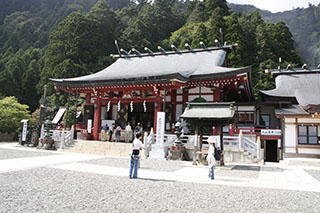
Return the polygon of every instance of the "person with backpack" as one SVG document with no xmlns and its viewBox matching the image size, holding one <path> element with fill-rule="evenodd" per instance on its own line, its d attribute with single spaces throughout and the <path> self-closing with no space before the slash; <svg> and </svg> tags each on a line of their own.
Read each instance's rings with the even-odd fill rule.
<svg viewBox="0 0 320 213">
<path fill-rule="evenodd" d="M 209 148 L 207 158 L 209 170 L 209 178 L 213 180 L 214 178 L 214 167 L 216 162 L 215 155 L 216 150 L 214 142 L 215 142 L 215 138 L 211 137 L 208 138 Z"/>
<path fill-rule="evenodd" d="M 142 135 L 141 133 L 137 133 L 135 138 L 132 144 L 132 150 L 130 163 L 129 176 L 130 180 L 132 178 L 137 178 L 138 172 L 139 163 L 140 157 L 140 150 L 144 149 L 144 147 L 141 140 L 142 139 Z"/>
</svg>

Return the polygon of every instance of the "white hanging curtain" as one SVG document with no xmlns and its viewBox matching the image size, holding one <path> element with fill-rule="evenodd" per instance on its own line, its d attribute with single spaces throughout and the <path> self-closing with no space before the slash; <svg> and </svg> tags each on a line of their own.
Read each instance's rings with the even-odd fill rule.
<svg viewBox="0 0 320 213">
<path fill-rule="evenodd" d="M 146 103 L 146 101 L 143 102 L 144 112 L 148 111 L 147 110 Z"/>
<path fill-rule="evenodd" d="M 131 101 L 130 104 L 130 112 L 133 112 L 133 101 Z"/>
<path fill-rule="evenodd" d="M 109 101 L 107 107 L 107 112 L 109 112 L 110 108 L 110 102 L 112 101 Z"/>
<path fill-rule="evenodd" d="M 118 112 L 120 112 L 121 106 L 121 102 L 119 100 L 118 105 Z"/>
</svg>

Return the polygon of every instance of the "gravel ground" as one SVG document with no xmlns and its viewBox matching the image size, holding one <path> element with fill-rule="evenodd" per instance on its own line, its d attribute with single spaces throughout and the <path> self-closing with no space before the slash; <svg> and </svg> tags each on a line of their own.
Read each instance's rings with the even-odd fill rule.
<svg viewBox="0 0 320 213">
<path fill-rule="evenodd" d="M 148 159 L 144 160 L 140 160 L 140 168 L 144 169 L 148 169 L 156 171 L 174 172 L 175 171 L 181 169 L 182 165 L 186 163 L 187 162 L 175 161 L 168 161 L 153 159 Z M 114 167 L 129 168 L 130 161 L 129 157 L 128 159 L 118 158 L 103 158 L 105 159 L 94 160 L 82 162 L 85 163 L 97 165 L 110 166 Z M 191 166 L 191 161 L 190 164 Z"/>
<path fill-rule="evenodd" d="M 48 168 L 40 168 L 36 169 L 28 170 L 0 174 L 0 212 L 319 212 L 320 206 L 320 193 L 319 193 L 240 187 L 222 186 L 207 184 L 200 184 L 166 181 L 157 181 L 138 179 L 130 179 L 123 177 L 118 177 L 61 170 Z"/>
<path fill-rule="evenodd" d="M 308 173 L 314 178 L 319 181 L 320 181 L 320 171 L 318 170 L 304 170 Z"/>
<path fill-rule="evenodd" d="M 41 156 L 52 155 L 56 155 L 60 153 L 54 152 L 56 151 L 48 152 L 39 152 L 35 150 L 36 151 L 30 151 L 18 150 L 10 149 L 0 148 L 0 160 L 7 159 L 17 158 L 30 157 Z M 30 150 L 34 149 L 36 148 L 30 148 Z"/>
<path fill-rule="evenodd" d="M 258 179 L 259 177 L 260 167 L 258 166 L 238 166 L 238 165 L 229 170 L 227 170 L 223 169 L 217 172 L 216 175 L 219 176 L 233 177 L 242 178 Z"/>
</svg>

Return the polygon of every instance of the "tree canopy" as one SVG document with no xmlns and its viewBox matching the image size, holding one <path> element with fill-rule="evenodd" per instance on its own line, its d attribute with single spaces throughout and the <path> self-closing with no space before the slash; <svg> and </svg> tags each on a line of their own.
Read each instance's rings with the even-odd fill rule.
<svg viewBox="0 0 320 213">
<path fill-rule="evenodd" d="M 173 44 L 182 50 L 187 42 L 194 48 L 200 48 L 200 40 L 208 46 L 218 45 L 215 41 L 219 43 L 238 44 L 238 48 L 229 54 L 228 65 L 233 67 L 248 66 L 253 66 L 253 78 L 256 93 L 259 89 L 270 89 L 273 85 L 273 80 L 264 74 L 264 69 L 279 66 L 279 57 L 283 58 L 280 67 L 288 64 L 301 65 L 301 60 L 294 47 L 293 35 L 284 22 L 270 23 L 265 23 L 259 13 L 255 12 L 248 14 L 231 12 L 225 0 L 156 0 L 152 1 L 146 0 L 53 0 L 32 0 L 28 1 L 18 0 L 2 0 L 0 4 L 0 95 L 17 97 L 18 101 L 29 106 L 32 112 L 38 107 L 44 84 L 48 83 L 48 78 L 65 78 L 90 74 L 98 71 L 109 65 L 114 61 L 109 55 L 117 52 L 113 41 L 118 40 L 121 47 L 127 50 L 135 48 L 142 52 L 145 46 L 155 50 L 158 44 L 167 49 Z M 66 101 L 66 92 L 57 96 L 53 87 L 49 85 L 48 92 L 49 97 L 63 105 Z"/>
</svg>

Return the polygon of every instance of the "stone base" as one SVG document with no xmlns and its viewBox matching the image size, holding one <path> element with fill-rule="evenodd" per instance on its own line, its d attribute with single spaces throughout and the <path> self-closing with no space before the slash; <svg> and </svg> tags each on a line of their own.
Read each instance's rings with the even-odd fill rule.
<svg viewBox="0 0 320 213">
<path fill-rule="evenodd" d="M 149 158 L 156 159 L 165 159 L 167 155 L 167 150 L 168 148 L 162 144 L 152 144 L 151 151 L 149 153 Z"/>
</svg>

